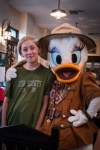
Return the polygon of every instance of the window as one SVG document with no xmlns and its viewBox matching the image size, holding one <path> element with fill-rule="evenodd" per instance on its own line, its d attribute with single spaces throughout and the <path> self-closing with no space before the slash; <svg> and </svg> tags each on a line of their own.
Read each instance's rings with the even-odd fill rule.
<svg viewBox="0 0 100 150">
<path fill-rule="evenodd" d="M 9 27 L 12 33 L 12 37 L 16 38 L 17 40 L 19 37 L 19 31 L 16 29 L 10 26 Z"/>
<path fill-rule="evenodd" d="M 4 53 L 0 52 L 0 67 L 5 67 L 6 57 L 6 53 Z"/>
</svg>

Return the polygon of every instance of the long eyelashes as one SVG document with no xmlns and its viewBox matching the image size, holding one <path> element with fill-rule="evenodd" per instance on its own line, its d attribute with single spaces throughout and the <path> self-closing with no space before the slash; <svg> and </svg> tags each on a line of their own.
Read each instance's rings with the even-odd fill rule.
<svg viewBox="0 0 100 150">
<path fill-rule="evenodd" d="M 79 47 L 75 46 L 75 50 L 77 50 L 81 51 L 85 46 L 85 45 L 82 41 L 82 44 L 81 42 Z"/>
<path fill-rule="evenodd" d="M 84 49 L 85 45 L 82 41 L 79 46 L 80 47 L 76 46 L 75 46 L 74 50 L 82 51 L 80 50 Z M 55 47 L 52 49 L 51 50 L 49 46 L 48 51 L 50 53 L 56 52 L 55 51 Z"/>
<path fill-rule="evenodd" d="M 75 50 L 81 51 L 85 46 L 86 45 L 82 42 L 83 43 L 80 43 L 79 47 L 77 46 L 75 46 L 73 51 L 77 51 Z M 54 53 L 55 51 L 55 47 L 52 49 L 51 50 L 49 46 L 48 51 L 50 53 Z"/>
<path fill-rule="evenodd" d="M 81 43 L 80 44 L 80 52 L 83 48 L 84 50 L 85 44 L 83 42 Z"/>
<path fill-rule="evenodd" d="M 50 53 L 56 52 L 54 50 L 54 48 L 52 49 L 51 50 L 49 46 L 48 51 Z"/>
<path fill-rule="evenodd" d="M 49 53 L 53 53 L 54 51 L 51 49 L 49 49 L 51 48 L 47 46 L 47 43 L 46 45 L 46 49 L 47 49 Z"/>
</svg>

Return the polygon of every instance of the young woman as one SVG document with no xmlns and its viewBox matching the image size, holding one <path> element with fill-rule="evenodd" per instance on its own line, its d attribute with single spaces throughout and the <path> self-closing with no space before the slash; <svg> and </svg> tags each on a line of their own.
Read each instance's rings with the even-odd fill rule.
<svg viewBox="0 0 100 150">
<path fill-rule="evenodd" d="M 54 76 L 50 69 L 48 69 L 41 65 L 38 61 L 38 54 L 40 53 L 40 49 L 38 44 L 38 40 L 35 37 L 31 36 L 25 36 L 20 40 L 18 44 L 17 49 L 18 50 L 20 55 L 26 60 L 26 63 L 22 66 L 16 67 L 17 71 L 17 78 L 11 80 L 8 85 L 6 89 L 4 103 L 3 102 L 2 122 L 2 126 L 20 124 L 25 124 L 29 126 L 39 130 L 43 122 L 47 107 L 48 103 L 49 95 L 49 91 L 54 80 Z"/>
</svg>

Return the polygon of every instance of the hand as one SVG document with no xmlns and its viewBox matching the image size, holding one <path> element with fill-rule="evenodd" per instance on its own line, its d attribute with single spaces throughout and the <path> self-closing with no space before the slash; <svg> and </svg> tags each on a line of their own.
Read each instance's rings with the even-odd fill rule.
<svg viewBox="0 0 100 150">
<path fill-rule="evenodd" d="M 16 72 L 16 68 L 15 67 L 19 66 L 23 66 L 26 62 L 26 60 L 23 60 L 17 63 L 17 64 L 12 66 L 7 70 L 6 75 L 6 80 L 9 81 L 12 79 L 10 78 L 16 78 L 17 76 Z"/>
<path fill-rule="evenodd" d="M 82 125 L 88 122 L 88 120 L 85 115 L 81 110 L 75 111 L 77 110 L 70 110 L 70 113 L 74 115 L 74 116 L 69 117 L 68 120 L 68 121 L 72 123 L 74 127 L 77 127 Z"/>
<path fill-rule="evenodd" d="M 6 80 L 9 81 L 12 79 L 10 78 L 16 78 L 17 76 L 15 67 L 17 66 L 15 65 L 12 66 L 7 70 L 6 75 Z"/>
</svg>

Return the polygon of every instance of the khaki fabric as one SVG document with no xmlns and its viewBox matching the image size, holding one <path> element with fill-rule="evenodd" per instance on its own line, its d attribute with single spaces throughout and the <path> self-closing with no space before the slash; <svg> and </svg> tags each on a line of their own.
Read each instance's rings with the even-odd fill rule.
<svg viewBox="0 0 100 150">
<path fill-rule="evenodd" d="M 99 132 L 98 132 L 96 140 L 94 145 L 94 149 L 92 150 L 100 150 L 100 129 Z"/>
<path fill-rule="evenodd" d="M 26 60 L 23 60 L 19 62 L 16 64 L 16 67 L 24 65 L 26 62 Z"/>
<path fill-rule="evenodd" d="M 44 124 L 43 125 L 41 129 L 41 131 L 45 133 L 50 135 L 51 133 L 51 128 L 54 126 L 58 127 L 60 130 L 60 140 L 59 145 L 60 149 L 72 149 L 80 147 L 86 145 L 91 144 L 93 141 L 93 133 L 98 130 L 94 123 L 89 122 L 79 127 L 75 127 L 70 123 L 68 121 L 67 115 L 70 110 L 72 109 L 77 110 L 82 109 L 80 110 L 85 110 L 85 101 L 88 105 L 90 103 L 92 99 L 98 96 L 100 96 L 100 89 L 96 83 L 92 74 L 90 73 L 81 73 L 79 77 L 75 82 L 67 84 L 70 88 L 67 95 L 59 104 L 54 106 L 53 103 L 52 105 L 50 100 L 48 109 L 53 108 L 55 108 L 55 110 L 60 110 L 62 111 L 62 115 L 60 117 L 51 119 L 50 121 L 50 118 L 45 118 Z M 63 117 L 64 115 L 64 119 Z"/>
</svg>

